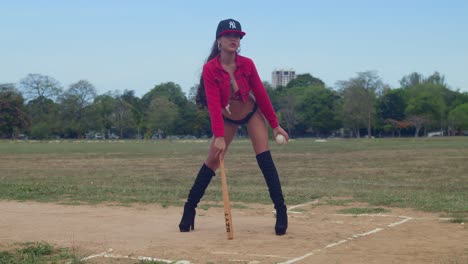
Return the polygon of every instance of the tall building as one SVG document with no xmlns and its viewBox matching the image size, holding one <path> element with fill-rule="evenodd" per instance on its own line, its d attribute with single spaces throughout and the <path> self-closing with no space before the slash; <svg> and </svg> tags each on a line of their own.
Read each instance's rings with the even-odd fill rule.
<svg viewBox="0 0 468 264">
<path fill-rule="evenodd" d="M 296 75 L 294 70 L 292 69 L 287 70 L 283 69 L 275 69 L 272 73 L 272 86 L 273 88 L 277 88 L 279 86 L 285 86 L 292 80 L 296 78 Z"/>
</svg>

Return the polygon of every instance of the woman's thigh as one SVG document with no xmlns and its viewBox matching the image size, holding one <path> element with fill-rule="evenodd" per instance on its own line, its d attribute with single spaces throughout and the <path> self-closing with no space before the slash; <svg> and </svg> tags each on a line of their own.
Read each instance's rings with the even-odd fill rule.
<svg viewBox="0 0 468 264">
<path fill-rule="evenodd" d="M 257 155 L 266 151 L 269 150 L 268 139 L 268 130 L 266 122 L 259 109 L 252 117 L 249 121 L 247 126 L 247 130 L 252 143 L 252 145 L 256 155 Z"/>
<path fill-rule="evenodd" d="M 214 140 L 215 138 L 213 137 L 210 144 L 209 153 L 207 158 L 205 162 L 206 165 L 214 171 L 216 171 L 219 166 L 219 159 L 216 155 L 217 152 L 214 148 Z M 225 134 L 224 136 L 226 145 L 226 149 L 225 152 L 227 152 L 228 148 L 232 141 L 237 131 L 238 127 L 238 125 L 225 122 L 224 125 Z"/>
</svg>

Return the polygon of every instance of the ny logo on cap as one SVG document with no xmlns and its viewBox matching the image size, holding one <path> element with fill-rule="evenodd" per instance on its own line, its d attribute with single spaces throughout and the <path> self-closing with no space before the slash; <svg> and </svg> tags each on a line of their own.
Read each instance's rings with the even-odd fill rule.
<svg viewBox="0 0 468 264">
<path fill-rule="evenodd" d="M 234 21 L 230 21 L 229 23 L 229 27 L 232 29 L 236 29 L 236 23 Z"/>
</svg>

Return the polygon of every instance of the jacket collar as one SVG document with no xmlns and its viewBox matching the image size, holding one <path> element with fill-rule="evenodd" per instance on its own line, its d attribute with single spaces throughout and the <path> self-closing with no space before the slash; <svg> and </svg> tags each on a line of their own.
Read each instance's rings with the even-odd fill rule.
<svg viewBox="0 0 468 264">
<path fill-rule="evenodd" d="M 242 56 L 238 54 L 236 54 L 236 59 L 235 57 L 236 63 L 237 68 L 240 68 L 242 66 L 243 62 Z M 219 54 L 213 59 L 215 60 L 215 64 L 218 69 L 224 70 L 224 69 L 221 64 L 220 59 L 220 54 Z"/>
</svg>

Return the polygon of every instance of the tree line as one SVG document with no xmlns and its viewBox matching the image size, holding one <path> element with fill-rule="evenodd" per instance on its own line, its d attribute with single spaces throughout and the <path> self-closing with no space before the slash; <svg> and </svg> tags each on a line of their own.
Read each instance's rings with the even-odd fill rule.
<svg viewBox="0 0 468 264">
<path fill-rule="evenodd" d="M 359 72 L 354 77 L 338 82 L 335 88 L 327 87 L 323 81 L 309 74 L 300 74 L 286 86 L 273 89 L 268 82 L 264 83 L 282 126 L 294 137 L 314 136 L 319 137 L 340 136 L 349 137 L 422 136 L 434 130 L 447 135 L 462 135 L 468 128 L 468 93 L 448 89 L 444 76 L 436 72 L 427 77 L 415 72 L 402 77 L 399 88 L 392 88 L 384 83 L 375 71 Z M 195 102 L 196 85 L 190 88 L 189 94 L 185 95 L 178 84 L 171 82 L 158 84 L 140 98 L 133 90 L 111 91 L 99 95 L 93 84 L 86 80 L 79 80 L 65 89 L 53 77 L 39 74 L 29 74 L 17 84 L 0 83 L 0 137 L 5 138 L 27 137 L 33 139 L 67 138 L 74 139 L 92 137 L 98 133 L 109 138 L 162 138 L 172 135 L 190 135 L 196 137 L 211 137 L 211 130 L 209 116 L 206 109 L 200 109 Z M 238 134 L 246 135 L 246 128 L 240 128 Z"/>
</svg>

